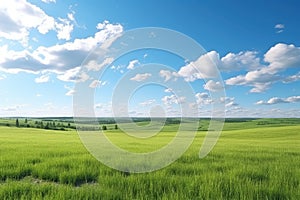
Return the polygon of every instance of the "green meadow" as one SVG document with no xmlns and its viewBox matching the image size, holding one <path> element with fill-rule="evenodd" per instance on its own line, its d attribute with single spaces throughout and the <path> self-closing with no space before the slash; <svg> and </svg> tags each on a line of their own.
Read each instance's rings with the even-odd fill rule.
<svg viewBox="0 0 300 200">
<path fill-rule="evenodd" d="M 121 172 L 110 168 L 97 161 L 85 148 L 81 142 L 77 133 L 68 122 L 61 122 L 62 130 L 51 130 L 43 128 L 31 128 L 37 123 L 32 120 L 28 120 L 29 127 L 25 126 L 15 127 L 13 121 L 9 119 L 2 119 L 0 129 L 0 199 L 154 199 L 300 199 L 300 119 L 227 119 L 222 134 L 213 150 L 204 159 L 199 159 L 199 151 L 207 130 L 208 120 L 201 120 L 195 140 L 183 156 L 169 166 L 155 172 L 138 174 Z M 117 145 L 132 152 L 148 152 L 160 148 L 168 143 L 175 136 L 178 124 L 170 123 L 156 136 L 148 140 L 138 139 L 123 139 L 127 137 L 119 129 L 115 129 L 115 124 L 106 124 L 105 134 Z M 137 123 L 146 124 L 143 121 Z"/>
</svg>

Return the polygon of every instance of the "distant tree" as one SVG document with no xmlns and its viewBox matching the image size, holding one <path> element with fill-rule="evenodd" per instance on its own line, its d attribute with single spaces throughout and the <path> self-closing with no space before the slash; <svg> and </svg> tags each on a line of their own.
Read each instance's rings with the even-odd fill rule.
<svg viewBox="0 0 300 200">
<path fill-rule="evenodd" d="M 49 129 L 49 123 L 48 121 L 45 127 L 43 128 L 48 129 Z"/>
<path fill-rule="evenodd" d="M 104 124 L 102 127 L 102 130 L 107 130 L 107 128 Z"/>
<path fill-rule="evenodd" d="M 68 124 L 68 128 L 72 127 L 71 126 L 69 122 Z"/>
<path fill-rule="evenodd" d="M 28 121 L 27 118 L 25 118 L 25 122 L 27 125 Z"/>
<path fill-rule="evenodd" d="M 20 124 L 19 123 L 18 117 L 16 120 L 16 127 L 19 127 Z"/>
<path fill-rule="evenodd" d="M 116 123 L 115 125 L 115 129 L 118 129 L 118 125 Z"/>
</svg>

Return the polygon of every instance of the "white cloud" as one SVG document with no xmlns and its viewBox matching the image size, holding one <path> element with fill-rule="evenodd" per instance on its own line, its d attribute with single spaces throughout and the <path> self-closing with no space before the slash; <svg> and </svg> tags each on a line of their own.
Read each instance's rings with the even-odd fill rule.
<svg viewBox="0 0 300 200">
<path fill-rule="evenodd" d="M 41 0 L 42 2 L 47 3 L 56 3 L 56 0 Z"/>
<path fill-rule="evenodd" d="M 171 88 L 166 88 L 164 91 L 164 92 L 169 93 L 173 92 L 173 89 Z"/>
<path fill-rule="evenodd" d="M 174 95 L 166 96 L 165 96 L 161 99 L 164 104 L 167 105 L 176 104 L 180 104 L 185 102 L 186 97 L 182 96 L 181 97 L 177 97 L 177 96 L 173 94 Z"/>
<path fill-rule="evenodd" d="M 275 97 L 271 98 L 267 101 L 265 101 L 261 100 L 255 103 L 257 105 L 270 105 L 282 103 L 295 103 L 300 102 L 300 96 L 290 96 L 292 97 L 283 98 Z"/>
<path fill-rule="evenodd" d="M 225 103 L 225 106 L 226 108 L 231 107 L 236 107 L 239 105 L 235 102 L 235 98 L 233 97 L 221 97 L 220 100 L 221 103 Z"/>
<path fill-rule="evenodd" d="M 283 83 L 288 83 L 298 81 L 300 80 L 300 72 L 297 73 L 297 74 L 286 77 L 283 81 Z"/>
<path fill-rule="evenodd" d="M 30 34 L 32 30 L 36 29 L 39 33 L 44 34 L 48 33 L 51 30 L 56 31 L 58 39 L 63 39 L 70 40 L 70 34 L 73 30 L 73 26 L 68 19 L 60 19 L 56 20 L 51 16 L 47 15 L 42 9 L 35 5 L 30 3 L 25 0 L 12 0 L 8 1 L 1 2 L 0 7 L 0 37 L 10 40 L 19 41 L 23 46 L 27 46 Z M 43 2 L 54 2 L 49 0 Z"/>
<path fill-rule="evenodd" d="M 285 28 L 284 24 L 276 24 L 275 27 L 277 29 L 281 29 Z"/>
<path fill-rule="evenodd" d="M 256 69 L 261 67 L 260 60 L 257 56 L 257 52 L 251 51 L 247 51 L 245 52 L 241 52 L 237 54 L 231 53 L 229 53 L 225 56 L 221 58 L 221 62 L 218 67 L 219 67 L 221 71 L 227 71 L 231 72 L 232 71 L 236 71 L 244 69 Z"/>
<path fill-rule="evenodd" d="M 178 76 L 179 76 L 177 72 L 173 72 L 166 70 L 161 70 L 159 73 L 159 75 L 165 79 L 165 83 L 166 82 L 172 79 L 173 77 L 175 81 L 176 80 Z"/>
<path fill-rule="evenodd" d="M 221 83 L 217 81 L 218 82 L 211 80 L 210 80 L 206 82 L 203 87 L 205 87 L 203 88 L 209 91 L 214 91 L 212 92 L 218 91 L 224 89 L 224 87 Z"/>
<path fill-rule="evenodd" d="M 125 66 L 121 65 L 116 65 L 118 66 L 112 65 L 114 66 L 111 66 L 110 70 L 111 68 L 114 72 L 119 71 L 120 73 L 124 73 L 124 70 Z"/>
<path fill-rule="evenodd" d="M 45 83 L 49 81 L 50 80 L 50 76 L 48 75 L 42 75 L 42 76 L 35 78 L 35 82 L 38 83 Z"/>
<path fill-rule="evenodd" d="M 202 93 L 196 93 L 195 95 L 197 104 L 200 105 L 207 105 L 212 103 L 212 99 L 210 97 L 208 93 L 204 92 Z"/>
<path fill-rule="evenodd" d="M 188 64 L 180 68 L 181 69 L 177 72 L 181 77 L 185 78 L 186 81 L 193 81 L 198 79 L 211 78 L 216 77 L 218 74 L 218 70 L 216 66 L 218 65 L 220 60 L 219 55 L 216 51 L 211 51 L 201 56 L 195 61 Z"/>
<path fill-rule="evenodd" d="M 2 74 L 0 74 L 0 80 L 2 80 L 6 78 L 6 75 Z"/>
<path fill-rule="evenodd" d="M 156 100 L 154 99 L 150 99 L 148 100 L 147 100 L 138 104 L 142 105 L 140 106 L 148 106 L 156 102 Z"/>
<path fill-rule="evenodd" d="M 296 47 L 292 44 L 288 45 L 287 44 L 279 43 L 269 49 L 267 53 L 264 56 L 264 61 L 270 63 L 268 67 L 269 67 L 269 71 L 275 73 L 281 70 L 283 70 L 287 68 L 295 67 L 299 67 L 300 65 L 300 48 Z"/>
<path fill-rule="evenodd" d="M 289 45 L 280 43 L 269 49 L 264 56 L 264 61 L 269 65 L 264 65 L 259 69 L 247 72 L 245 75 L 239 75 L 235 77 L 230 78 L 225 81 L 227 85 L 246 85 L 254 87 L 249 91 L 258 93 L 263 92 L 270 88 L 271 85 L 276 82 L 282 80 L 283 82 L 287 82 L 295 80 L 298 80 L 297 75 L 292 77 L 285 78 L 278 73 L 289 68 L 298 67 L 300 66 L 300 48 L 293 45 Z"/>
<path fill-rule="evenodd" d="M 127 69 L 130 69 L 131 70 L 135 68 L 136 66 L 136 65 L 140 64 L 138 60 L 133 60 L 131 61 L 130 61 L 127 67 Z"/>
<path fill-rule="evenodd" d="M 60 80 L 68 82 L 84 82 L 89 79 L 89 77 L 85 72 L 81 72 L 81 68 L 80 67 L 76 67 L 76 68 L 68 70 L 65 72 L 58 75 L 57 78 Z"/>
<path fill-rule="evenodd" d="M 241 75 L 227 79 L 225 82 L 228 85 L 249 85 L 254 87 L 250 90 L 250 92 L 255 93 L 260 93 L 265 91 L 269 88 L 271 84 L 280 79 L 280 77 L 276 75 L 272 74 L 270 74 L 266 68 L 264 68 L 260 70 L 256 70 L 248 72 L 246 75 Z"/>
<path fill-rule="evenodd" d="M 73 96 L 74 95 L 76 91 L 74 90 L 75 89 L 65 85 L 64 88 L 68 90 L 68 92 L 64 94 L 67 96 Z"/>
<path fill-rule="evenodd" d="M 114 60 L 114 58 L 110 57 L 106 57 L 108 58 L 105 58 L 103 62 L 99 64 L 97 61 L 93 60 L 89 61 L 85 66 L 89 71 L 91 70 L 95 71 L 99 71 L 100 70 L 104 67 L 111 64 Z"/>
<path fill-rule="evenodd" d="M 100 30 L 105 29 L 105 28 L 109 23 L 109 21 L 108 20 L 104 20 L 102 23 L 98 23 L 96 27 L 99 31 Z"/>
<path fill-rule="evenodd" d="M 145 73 L 143 74 L 137 74 L 133 77 L 129 80 L 140 82 L 145 80 L 152 76 L 150 73 Z"/>
<path fill-rule="evenodd" d="M 98 45 L 102 47 L 108 47 L 114 39 L 118 37 L 123 31 L 123 27 L 119 24 L 111 24 L 107 21 L 102 23 L 102 29 L 100 29 L 92 36 L 80 39 L 74 39 L 74 41 L 61 44 L 57 44 L 49 47 L 41 46 L 31 51 L 27 50 L 16 51 L 9 49 L 8 45 L 1 46 L 0 49 L 1 56 L 0 61 L 0 70 L 10 73 L 17 73 L 22 71 L 31 72 L 49 71 L 60 74 L 68 70 L 79 67 L 90 51 Z M 34 5 L 29 3 L 24 0 L 14 1 L 2 2 L 0 5 L 0 39 L 2 38 L 19 41 L 23 40 L 27 42 L 31 30 L 36 28 L 41 34 L 45 34 L 51 30 L 57 31 L 58 38 L 70 39 L 70 32 L 73 27 L 71 21 L 75 20 L 74 16 L 74 12 L 69 13 L 67 19 L 58 18 L 57 20 L 52 17 L 45 14 L 43 10 Z M 110 58 L 108 58 L 102 62 L 108 62 Z M 101 22 L 97 25 L 100 26 Z"/>
<path fill-rule="evenodd" d="M 94 81 L 93 80 L 89 86 L 91 88 L 95 88 L 103 86 L 107 84 L 107 81 L 103 81 L 95 80 Z"/>
<path fill-rule="evenodd" d="M 277 30 L 276 33 L 280 33 L 284 31 L 285 25 L 283 24 L 277 24 L 273 27 Z"/>
<path fill-rule="evenodd" d="M 18 51 L 9 50 L 7 46 L 0 47 L 0 51 L 1 55 L 5 55 L 0 57 L 0 71 L 11 73 L 17 73 L 21 71 L 29 72 L 34 73 L 42 71 L 48 71 L 52 72 L 57 73 L 60 80 L 67 81 L 76 81 L 76 79 L 86 80 L 88 78 L 87 74 L 80 74 L 75 76 L 79 70 L 78 66 L 80 66 L 82 62 L 86 57 L 92 48 L 93 49 L 98 43 L 103 44 L 109 39 L 114 38 L 118 35 L 123 31 L 122 26 L 116 25 L 106 24 L 104 29 L 96 33 L 94 37 L 90 37 L 82 39 L 75 39 L 74 42 L 68 42 L 64 44 L 47 47 L 40 46 L 35 50 L 31 53 L 28 50 Z M 111 61 L 111 58 L 108 58 L 103 61 L 103 66 Z M 99 64 L 90 69 L 97 69 L 103 67 Z"/>
<path fill-rule="evenodd" d="M 59 39 L 70 40 L 71 38 L 71 32 L 73 31 L 74 25 L 70 23 L 72 22 L 67 19 L 63 19 L 59 18 L 59 21 L 61 22 L 56 22 L 55 25 L 57 32 L 57 38 Z"/>
</svg>

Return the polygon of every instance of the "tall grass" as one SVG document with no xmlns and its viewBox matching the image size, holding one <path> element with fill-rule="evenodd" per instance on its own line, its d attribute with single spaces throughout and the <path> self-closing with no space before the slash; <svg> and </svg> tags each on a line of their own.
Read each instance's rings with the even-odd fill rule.
<svg viewBox="0 0 300 200">
<path fill-rule="evenodd" d="M 198 158 L 199 149 L 203 140 L 204 132 L 199 132 L 192 145 L 186 153 L 174 163 L 163 169 L 155 172 L 143 174 L 126 174 L 106 167 L 93 158 L 85 149 L 75 132 L 69 131 L 57 131 L 0 127 L 0 199 L 300 199 L 300 126 L 250 128 L 244 130 L 242 125 L 239 130 L 232 130 L 224 131 L 213 151 L 203 159 Z M 174 135 L 171 131 L 173 125 L 169 125 L 167 132 L 148 142 L 143 140 L 142 142 L 122 139 L 119 130 L 106 131 L 111 140 L 132 151 L 141 152 L 153 150 L 153 146 L 158 149 L 165 143 L 169 142 Z M 237 129 L 238 124 L 231 124 L 232 128 Z"/>
</svg>

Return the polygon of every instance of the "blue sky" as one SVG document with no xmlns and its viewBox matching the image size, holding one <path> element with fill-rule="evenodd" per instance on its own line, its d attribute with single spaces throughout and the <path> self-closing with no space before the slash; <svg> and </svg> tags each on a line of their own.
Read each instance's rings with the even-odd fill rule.
<svg viewBox="0 0 300 200">
<path fill-rule="evenodd" d="M 146 63 L 159 63 L 171 66 L 176 70 L 171 74 L 166 72 L 160 74 L 165 82 L 183 80 L 194 87 L 196 101 L 201 111 L 199 116 L 210 116 L 211 103 L 210 93 L 218 89 L 218 84 L 212 81 L 208 81 L 196 75 L 183 60 L 169 53 L 156 50 L 148 50 L 133 52 L 115 61 L 107 60 L 108 68 L 99 80 L 93 80 L 87 75 L 81 72 L 81 64 L 92 49 L 98 45 L 105 43 L 108 38 L 118 37 L 131 29 L 147 27 L 162 27 L 180 32 L 192 38 L 207 50 L 203 57 L 193 61 L 208 72 L 210 66 L 205 64 L 206 58 L 217 64 L 221 73 L 226 94 L 225 105 L 227 117 L 300 117 L 300 14 L 298 10 L 300 2 L 296 0 L 278 1 L 240 1 L 236 0 L 224 1 L 201 1 L 197 0 L 181 1 L 172 0 L 158 1 L 73 1 L 51 0 L 14 0 L 0 3 L 0 116 L 73 116 L 73 96 L 77 91 L 73 88 L 77 82 L 90 81 L 89 87 L 95 89 L 95 111 L 98 116 L 111 116 L 113 90 L 118 82 L 128 71 L 133 71 Z M 148 116 L 152 106 L 161 105 L 169 116 L 177 116 L 179 111 L 178 106 L 185 97 L 175 97 L 167 88 L 156 85 L 149 85 L 137 90 L 129 101 L 129 112 L 131 116 Z M 141 73 L 130 81 L 142 82 L 151 77 L 145 73 Z"/>
</svg>

